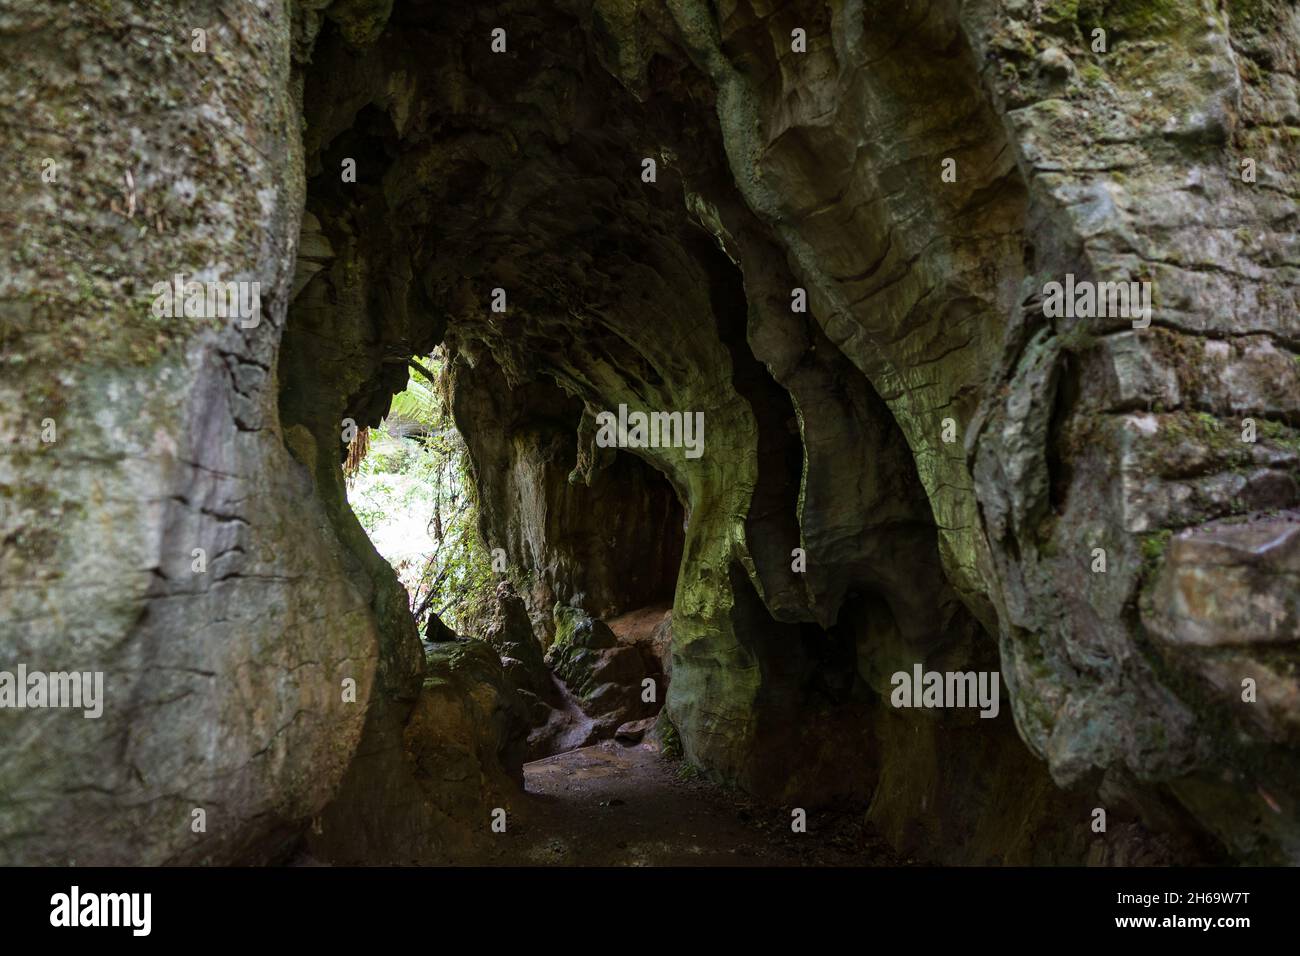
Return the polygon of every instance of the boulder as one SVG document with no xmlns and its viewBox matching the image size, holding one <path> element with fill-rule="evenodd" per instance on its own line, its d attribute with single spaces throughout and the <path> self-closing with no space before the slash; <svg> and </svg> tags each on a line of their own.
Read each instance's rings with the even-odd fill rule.
<svg viewBox="0 0 1300 956">
<path fill-rule="evenodd" d="M 313 858 L 341 865 L 447 863 L 479 860 L 489 839 L 491 814 L 496 807 L 508 808 L 521 792 L 529 721 L 525 706 L 506 677 L 493 648 L 480 640 L 464 640 L 432 644 L 425 654 L 423 678 L 410 701 L 373 709 L 366 729 L 367 749 L 357 755 L 333 801 L 313 820 L 305 845 Z"/>
<path fill-rule="evenodd" d="M 654 716 L 662 707 L 666 686 L 662 665 L 652 643 L 620 639 L 606 622 L 594 619 L 581 609 L 557 604 L 555 608 L 555 639 L 546 656 L 547 662 L 575 697 L 582 710 L 596 722 L 598 737 L 609 737 L 624 723 Z M 645 700 L 647 678 L 654 684 L 653 700 Z"/>
</svg>

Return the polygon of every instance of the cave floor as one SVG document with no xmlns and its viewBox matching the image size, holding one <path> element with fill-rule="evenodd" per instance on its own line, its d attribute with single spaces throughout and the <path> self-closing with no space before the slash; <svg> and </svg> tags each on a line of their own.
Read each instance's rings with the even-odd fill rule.
<svg viewBox="0 0 1300 956">
<path fill-rule="evenodd" d="M 717 786 L 685 771 L 685 763 L 666 759 L 650 744 L 627 746 L 609 741 L 525 764 L 526 794 L 522 805 L 512 810 L 512 822 L 485 865 L 629 866 L 777 866 L 896 865 L 903 863 L 863 826 L 861 804 L 855 809 L 810 811 L 806 833 L 791 832 L 791 809 L 754 803 L 741 794 Z"/>
</svg>

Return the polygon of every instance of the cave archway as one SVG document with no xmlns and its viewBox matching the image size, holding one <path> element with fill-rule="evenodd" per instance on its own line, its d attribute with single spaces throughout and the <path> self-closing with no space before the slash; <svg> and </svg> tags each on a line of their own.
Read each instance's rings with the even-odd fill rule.
<svg viewBox="0 0 1300 956">
<path fill-rule="evenodd" d="M 333 453 L 316 459 L 318 482 L 343 539 L 362 552 L 387 655 L 389 772 L 453 819 L 413 823 L 435 834 L 510 798 L 505 782 L 452 794 L 424 779 L 448 748 L 424 701 L 433 681 L 444 707 L 490 684 L 497 704 L 470 719 L 496 728 L 476 741 L 473 759 L 519 784 L 522 760 L 617 734 L 623 718 L 574 731 L 574 711 L 595 717 L 593 698 L 626 697 L 635 711 L 637 670 L 621 668 L 625 685 L 593 675 L 592 662 L 617 651 L 643 609 L 672 600 L 671 679 L 661 726 L 689 766 L 764 800 L 810 808 L 852 800 L 902 853 L 933 854 L 931 829 L 915 826 L 915 803 L 953 807 L 941 857 L 968 860 L 1082 852 L 1078 833 L 1046 841 L 1052 817 L 1080 813 L 1076 797 L 1055 791 L 1020 743 L 1008 713 L 993 725 L 902 716 L 887 705 L 889 668 L 921 661 L 995 671 L 997 659 L 967 464 L 958 451 L 926 435 L 930 415 L 970 415 L 978 355 L 995 355 L 1009 276 L 1022 270 L 1023 183 L 993 161 L 951 230 L 906 243 L 947 250 L 919 282 L 882 198 L 893 186 L 854 166 L 878 192 L 851 218 L 867 256 L 849 256 L 813 226 L 799 239 L 786 227 L 835 205 L 815 195 L 812 154 L 839 148 L 800 128 L 774 139 L 773 174 L 809 192 L 806 208 L 756 216 L 754 193 L 735 181 L 707 69 L 664 48 L 614 68 L 606 60 L 609 23 L 560 6 L 520 23 L 503 56 L 477 40 L 489 29 L 485 11 L 412 3 L 362 38 L 333 21 L 318 36 L 304 94 L 308 179 L 299 287 L 282 344 L 279 382 L 286 435 L 302 426 L 323 449 L 344 421 L 375 425 L 402 384 L 407 360 L 441 344 L 448 356 L 447 402 L 469 450 L 486 546 L 504 551 L 511 571 L 473 661 L 430 628 L 423 654 L 396 587 L 339 501 Z M 597 440 L 604 414 L 703 415 L 704 453 L 653 445 L 613 451 Z M 980 778 L 1036 779 L 1014 847 L 980 812 L 964 814 L 954 796 Z M 995 144 L 1005 135 L 970 91 L 948 107 Z M 366 794 L 345 784 L 328 829 L 345 828 Z M 947 379 L 900 371 L 897 363 L 919 348 Z M 589 41 L 559 52 L 555 36 L 584 36 Z M 937 69 L 960 75 L 970 64 L 959 55 Z M 563 678 L 567 697 L 555 696 L 546 665 Z M 949 42 L 941 25 L 917 45 Z M 827 261 L 810 266 L 811 243 Z"/>
<path fill-rule="evenodd" d="M 456 640 L 485 640 L 499 654 L 509 683 L 522 698 L 530 721 L 526 758 L 532 760 L 607 739 L 640 740 L 664 703 L 670 671 L 671 618 L 686 523 L 675 489 L 651 464 L 619 449 L 578 449 L 584 405 L 544 378 L 512 386 L 489 357 L 474 367 L 441 349 L 430 359 L 413 360 L 406 390 L 394 398 L 380 431 L 358 431 L 349 445 L 346 467 L 356 472 L 348 497 L 376 547 L 393 566 L 410 595 L 410 605 L 425 646 Z M 411 414 L 423 419 L 428 435 L 403 439 L 392 434 L 411 431 Z"/>
<path fill-rule="evenodd" d="M 654 636 L 639 612 L 667 601 L 675 604 L 665 726 L 690 766 L 766 800 L 810 807 L 873 796 L 882 775 L 876 731 L 882 688 L 859 663 L 889 636 L 897 659 L 945 654 L 964 661 L 987 639 L 945 573 L 936 521 L 907 438 L 867 377 L 827 336 L 808 309 L 792 310 L 789 291 L 798 285 L 773 236 L 746 212 L 730 184 L 716 118 L 696 106 L 683 115 L 701 79 L 688 64 L 653 61 L 658 91 L 639 101 L 591 59 L 578 70 L 547 51 L 545 37 L 575 26 L 561 10 L 515 39 L 530 55 L 510 60 L 515 85 L 502 87 L 499 64 L 468 40 L 477 21 L 431 10 L 407 13 L 360 52 L 339 27 L 322 32 L 306 90 L 310 182 L 300 255 L 310 272 L 292 308 L 281 354 L 282 417 L 331 442 L 342 420 L 375 425 L 405 378 L 404 361 L 440 343 L 448 355 L 446 401 L 470 453 L 485 545 L 503 550 L 513 573 L 483 636 L 504 662 L 534 729 L 526 746 L 508 731 L 497 755 L 517 779 L 519 759 L 617 735 L 622 719 L 574 733 L 574 710 L 595 718 L 599 706 L 557 697 L 539 666 L 543 657 L 576 696 L 637 698 L 639 671 L 620 666 L 621 688 L 591 669 L 628 635 Z M 704 442 L 695 457 L 681 447 L 606 448 L 597 440 L 601 415 L 619 410 L 703 416 Z M 427 65 L 430 46 L 461 58 L 475 93 L 454 94 Z M 529 97 L 563 90 L 560 127 L 536 114 Z M 852 621 L 864 589 L 889 612 Z M 391 617 L 390 646 L 411 645 L 410 626 Z M 380 606 L 396 612 L 398 593 L 382 581 Z M 352 518 L 335 506 L 338 520 L 359 547 Z M 643 179 L 641 156 L 657 160 L 654 181 Z M 394 77 L 405 78 L 400 104 L 392 99 Z M 942 760 L 943 736 L 926 744 Z M 1019 747 L 1005 727 L 1003 747 Z"/>
</svg>

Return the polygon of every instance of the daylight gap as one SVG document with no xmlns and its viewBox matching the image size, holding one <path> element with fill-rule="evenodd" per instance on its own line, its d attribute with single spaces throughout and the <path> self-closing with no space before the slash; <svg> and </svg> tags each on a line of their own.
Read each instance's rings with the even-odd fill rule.
<svg viewBox="0 0 1300 956">
<path fill-rule="evenodd" d="M 527 759 L 536 760 L 606 740 L 633 743 L 654 738 L 671 671 L 671 613 L 684 539 L 683 510 L 669 482 L 650 465 L 625 452 L 615 453 L 585 480 L 578 480 L 578 404 L 560 400 L 560 391 L 511 395 L 501 404 L 512 411 L 466 438 L 457 427 L 451 395 L 456 387 L 481 399 L 485 388 L 510 391 L 499 378 L 486 385 L 455 379 L 466 373 L 442 345 L 430 354 L 409 359 L 406 387 L 393 397 L 380 424 L 358 430 L 348 446 L 344 472 L 348 503 L 378 553 L 390 564 L 404 589 L 426 651 L 450 641 L 490 644 L 528 711 Z"/>
</svg>

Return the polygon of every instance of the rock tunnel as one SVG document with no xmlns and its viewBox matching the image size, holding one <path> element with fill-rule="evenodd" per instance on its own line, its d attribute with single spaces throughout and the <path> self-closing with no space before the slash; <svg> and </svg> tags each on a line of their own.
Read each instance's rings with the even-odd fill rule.
<svg viewBox="0 0 1300 956">
<path fill-rule="evenodd" d="M 32 3 L 0 16 L 3 61 L 8 136 L 0 313 L 2 616 L 6 651 L 30 666 L 105 674 L 104 717 L 0 709 L 0 861 L 11 862 L 194 863 L 466 863 L 485 859 L 494 810 L 526 814 L 523 761 L 578 741 L 553 726 L 552 670 L 609 739 L 626 717 L 706 779 L 766 806 L 850 814 L 902 858 L 946 864 L 1300 863 L 1300 365 L 1297 171 L 1300 11 L 1284 0 L 1051 2 L 667 0 L 270 0 L 233 6 Z M 468 451 L 483 543 L 504 553 L 494 614 L 477 635 L 418 630 L 406 593 L 347 504 L 344 429 L 379 425 L 415 360 L 438 347 L 448 358 L 439 386 Z M 157 315 L 155 282 L 258 282 L 258 320 Z M 1045 302 L 1048 283 L 1148 282 L 1155 295 L 1149 320 L 1058 313 Z M 899 706 L 896 688 L 915 673 L 998 675 L 991 707 Z M 620 411 L 701 420 L 698 456 L 679 441 L 602 443 L 602 416 Z M 637 709 L 647 673 L 664 699 Z"/>
</svg>

